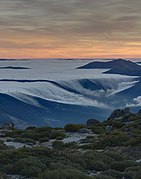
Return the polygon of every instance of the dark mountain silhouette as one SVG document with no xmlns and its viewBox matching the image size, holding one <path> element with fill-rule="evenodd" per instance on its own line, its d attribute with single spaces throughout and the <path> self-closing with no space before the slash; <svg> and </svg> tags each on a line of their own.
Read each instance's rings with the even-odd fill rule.
<svg viewBox="0 0 141 179">
<path fill-rule="evenodd" d="M 18 61 L 16 60 L 20 61 L 18 60 L 22 61 L 27 60 L 31 60 L 29 59 L 2 59 L 4 58 L 0 59 L 0 61 Z"/>
<path fill-rule="evenodd" d="M 118 60 L 114 60 L 106 62 L 92 62 L 85 65 L 81 67 L 78 67 L 78 69 L 97 69 L 95 68 L 104 69 L 111 69 L 103 73 L 112 74 L 119 74 L 133 76 L 141 76 L 141 66 L 131 61 L 122 59 L 116 59 Z"/>
<path fill-rule="evenodd" d="M 0 69 L 11 69 L 18 70 L 27 69 L 31 69 L 26 67 L 20 67 L 10 66 L 6 66 L 4 67 L 0 67 Z"/>
</svg>

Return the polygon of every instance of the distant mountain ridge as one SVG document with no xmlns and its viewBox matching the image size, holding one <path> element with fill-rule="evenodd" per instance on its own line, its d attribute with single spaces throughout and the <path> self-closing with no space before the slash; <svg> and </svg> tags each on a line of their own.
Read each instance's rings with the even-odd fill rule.
<svg viewBox="0 0 141 179">
<path fill-rule="evenodd" d="M 7 69 L 20 70 L 25 69 L 29 69 L 31 68 L 24 67 L 12 66 L 3 66 L 5 67 L 0 67 L 0 69 Z"/>
<path fill-rule="evenodd" d="M 3 58 L 0 58 L 0 61 L 14 61 L 18 60 L 22 61 L 26 60 L 24 61 L 29 60 L 31 59 L 17 59 L 5 58 L 7 59 Z"/>
<path fill-rule="evenodd" d="M 89 63 L 83 66 L 77 68 L 80 69 L 98 69 L 96 68 L 103 69 L 110 69 L 107 71 L 103 73 L 110 74 L 119 74 L 133 76 L 141 76 L 141 66 L 137 64 L 136 63 L 129 60 L 121 59 L 118 59 L 114 60 L 106 62 L 97 62 L 99 61 Z"/>
</svg>

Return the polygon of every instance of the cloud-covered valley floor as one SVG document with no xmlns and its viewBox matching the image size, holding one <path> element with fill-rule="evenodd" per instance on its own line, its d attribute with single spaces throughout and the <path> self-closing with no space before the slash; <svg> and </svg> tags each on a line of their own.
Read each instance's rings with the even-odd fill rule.
<svg viewBox="0 0 141 179">
<path fill-rule="evenodd" d="M 141 99 L 140 95 L 141 87 L 141 82 L 140 77 L 132 77 L 130 76 L 102 74 L 106 69 L 76 69 L 76 68 L 89 62 L 85 60 L 57 60 L 48 60 L 4 61 L 0 61 L 0 67 L 12 66 L 13 67 L 18 67 L 18 69 L 14 68 L 6 68 L 0 70 L 0 116 L 1 122 L 8 120 L 16 123 L 17 127 L 25 127 L 31 125 L 35 125 L 40 126 L 44 125 L 57 126 L 62 126 L 68 123 L 85 123 L 90 118 L 95 118 L 103 121 L 110 113 L 113 109 L 125 107 L 129 106 L 136 110 L 141 106 Z"/>
</svg>

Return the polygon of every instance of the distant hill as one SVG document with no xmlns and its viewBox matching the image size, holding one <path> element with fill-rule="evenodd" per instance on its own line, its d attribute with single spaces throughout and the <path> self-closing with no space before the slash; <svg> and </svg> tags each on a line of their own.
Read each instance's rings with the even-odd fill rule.
<svg viewBox="0 0 141 179">
<path fill-rule="evenodd" d="M 92 62 L 80 67 L 77 68 L 80 69 L 97 69 L 95 68 L 104 69 L 111 69 L 103 73 L 112 74 L 119 74 L 133 76 L 141 76 L 141 66 L 131 61 L 122 59 L 117 59 L 115 60 L 114 60 L 106 62 Z"/>
<path fill-rule="evenodd" d="M 2 59 L 4 58 L 0 59 L 0 61 L 15 61 L 19 60 L 22 61 L 31 60 L 29 59 Z"/>
<path fill-rule="evenodd" d="M 26 67 L 20 67 L 10 66 L 6 66 L 4 67 L 0 67 L 0 69 L 9 69 L 18 70 L 27 69 L 31 69 Z"/>
</svg>

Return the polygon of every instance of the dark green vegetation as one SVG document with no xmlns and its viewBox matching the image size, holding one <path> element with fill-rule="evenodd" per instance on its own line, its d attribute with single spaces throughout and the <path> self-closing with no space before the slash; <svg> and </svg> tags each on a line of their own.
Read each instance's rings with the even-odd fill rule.
<svg viewBox="0 0 141 179">
<path fill-rule="evenodd" d="M 30 127 L 25 130 L 16 130 L 16 129 L 6 133 L 7 138 L 8 137 L 11 137 L 15 139 L 13 140 L 19 142 L 23 143 L 27 143 L 27 142 L 31 143 L 36 144 L 36 141 L 39 141 L 40 143 L 44 142 L 48 142 L 51 139 L 60 139 L 60 140 L 64 138 L 65 136 L 64 130 L 58 129 L 53 129 L 49 127 L 36 128 L 34 127 Z"/>
<path fill-rule="evenodd" d="M 132 114 L 129 110 L 125 110 L 113 112 L 109 119 L 103 122 L 92 121 L 87 125 L 82 125 L 68 124 L 64 129 L 55 129 L 47 127 L 38 128 L 32 127 L 28 128 L 25 130 L 19 130 L 13 129 L 12 131 L 4 133 L 5 137 L 11 137 L 11 140 L 18 141 L 22 143 L 31 143 L 33 146 L 29 148 L 25 147 L 18 149 L 9 148 L 0 141 L 0 167 L 1 179 L 3 175 L 15 175 L 26 176 L 27 178 L 40 179 L 103 179 L 141 179 L 141 162 L 137 162 L 141 157 L 141 119 L 140 114 Z M 70 132 L 74 133 L 83 128 L 87 128 L 93 132 L 78 143 L 74 142 L 68 143 L 63 143 L 62 139 Z M 42 145 L 41 144 L 49 141 L 53 139 L 52 149 Z M 93 135 L 94 132 L 97 135 Z"/>
<path fill-rule="evenodd" d="M 85 125 L 77 124 L 69 124 L 64 127 L 65 131 L 70 132 L 79 132 L 80 129 L 86 127 Z"/>
</svg>

